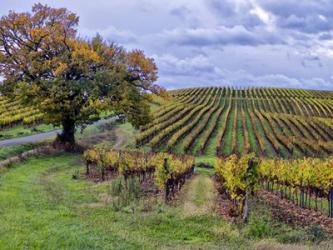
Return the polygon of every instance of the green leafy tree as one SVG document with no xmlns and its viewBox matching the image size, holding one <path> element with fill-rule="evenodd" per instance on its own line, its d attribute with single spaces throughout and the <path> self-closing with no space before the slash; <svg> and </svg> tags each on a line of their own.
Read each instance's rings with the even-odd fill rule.
<svg viewBox="0 0 333 250">
<path fill-rule="evenodd" d="M 1 88 L 3 95 L 18 96 L 24 101 L 37 106 L 45 115 L 45 121 L 57 125 L 62 125 L 63 130 L 56 140 L 61 144 L 74 145 L 75 141 L 74 133 L 77 126 L 87 124 L 99 118 L 99 114 L 103 111 L 109 111 L 124 115 L 137 127 L 148 122 L 150 118 L 148 100 L 149 102 L 149 93 L 160 93 L 164 90 L 153 83 L 157 80 L 157 68 L 153 60 L 145 56 L 141 50 L 127 51 L 123 48 L 112 43 L 106 43 L 100 35 L 88 41 L 79 38 L 77 34 L 78 16 L 64 8 L 52 8 L 46 5 L 36 4 L 32 8 L 32 12 L 22 13 L 11 12 L 0 19 L 0 73 L 4 79 Z"/>
</svg>

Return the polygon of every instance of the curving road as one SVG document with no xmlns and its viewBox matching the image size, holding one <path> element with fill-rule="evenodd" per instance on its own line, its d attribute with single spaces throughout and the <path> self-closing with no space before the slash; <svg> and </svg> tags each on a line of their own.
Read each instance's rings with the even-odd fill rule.
<svg viewBox="0 0 333 250">
<path fill-rule="evenodd" d="M 16 145 L 30 143 L 34 143 L 38 142 L 55 137 L 57 134 L 61 132 L 60 128 L 59 130 L 56 130 L 48 132 L 42 133 L 24 137 L 16 138 L 0 141 L 0 147 Z"/>
<path fill-rule="evenodd" d="M 16 138 L 0 141 L 0 147 L 1 147 L 24 144 L 29 143 L 36 143 L 45 140 L 54 138 L 57 134 L 61 132 L 61 129 L 58 129 L 53 131 L 37 134 L 33 135 L 24 137 Z M 117 117 L 110 117 L 112 118 L 104 119 L 100 120 L 94 123 L 93 125 L 101 125 L 112 122 L 116 121 Z"/>
</svg>

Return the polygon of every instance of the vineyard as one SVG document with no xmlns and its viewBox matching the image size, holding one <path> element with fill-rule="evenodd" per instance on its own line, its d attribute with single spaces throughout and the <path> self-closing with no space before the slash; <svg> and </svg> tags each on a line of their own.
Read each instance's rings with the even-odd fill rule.
<svg viewBox="0 0 333 250">
<path fill-rule="evenodd" d="M 94 175 L 93 172 L 101 177 L 101 180 L 105 180 L 108 175 L 122 175 L 127 183 L 128 178 L 137 177 L 142 181 L 144 181 L 149 178 L 153 178 L 159 190 L 164 191 L 165 195 L 165 200 L 168 201 L 174 196 L 175 192 L 179 191 L 186 181 L 194 172 L 194 158 L 190 156 L 185 156 L 177 157 L 169 154 L 161 153 L 155 154 L 136 152 L 132 152 L 108 150 L 109 151 L 102 150 L 90 149 L 85 152 L 84 155 L 86 162 L 86 175 Z"/>
<path fill-rule="evenodd" d="M 154 120 L 149 124 L 142 127 L 136 138 L 137 145 L 148 145 L 155 151 L 165 151 L 169 153 L 216 156 L 228 156 L 232 154 L 241 155 L 253 152 L 258 156 L 273 158 L 300 158 L 305 156 L 318 157 L 324 157 L 333 153 L 333 92 L 325 91 L 267 88 L 236 89 L 232 88 L 211 87 L 207 88 L 194 88 L 169 91 L 170 101 L 160 106 L 154 113 Z"/>
<path fill-rule="evenodd" d="M 278 194 L 280 198 L 289 200 L 302 208 L 313 209 L 333 218 L 333 158 L 324 159 L 306 158 L 299 160 L 256 160 L 252 154 L 246 154 L 239 158 L 235 154 L 225 159 L 217 159 L 215 165 L 215 170 L 218 177 L 218 182 L 222 185 L 222 189 L 234 203 L 236 210 L 244 210 L 244 205 L 246 198 L 249 193 L 253 193 L 261 188 L 273 193 Z"/>
<path fill-rule="evenodd" d="M 42 122 L 43 114 L 35 108 L 30 106 L 24 106 L 20 100 L 11 100 L 7 98 L 0 96 L 0 129 L 15 127 L 13 126 L 21 125 L 30 126 Z"/>
</svg>

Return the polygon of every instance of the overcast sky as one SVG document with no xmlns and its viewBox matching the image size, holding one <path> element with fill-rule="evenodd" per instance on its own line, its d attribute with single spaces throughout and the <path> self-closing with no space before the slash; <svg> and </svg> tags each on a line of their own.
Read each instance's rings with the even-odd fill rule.
<svg viewBox="0 0 333 250">
<path fill-rule="evenodd" d="M 333 90 L 333 0 L 327 0 L 141 0 L 51 0 L 39 2 L 55 7 L 66 7 L 80 16 L 79 32 L 82 37 L 90 37 L 99 32 L 105 39 L 117 42 L 127 48 L 138 48 L 144 50 L 147 55 L 154 58 L 159 68 L 159 83 L 168 88 L 179 88 L 196 86 L 225 85 L 241 87 L 254 86 L 289 87 Z M 28 11 L 35 1 L 25 0 L 0 0 L 0 15 L 7 14 L 9 10 Z"/>
</svg>

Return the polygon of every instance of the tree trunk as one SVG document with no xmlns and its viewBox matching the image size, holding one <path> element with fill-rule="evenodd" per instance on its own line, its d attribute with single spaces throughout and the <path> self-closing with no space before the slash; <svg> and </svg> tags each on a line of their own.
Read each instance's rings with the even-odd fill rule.
<svg viewBox="0 0 333 250">
<path fill-rule="evenodd" d="M 90 170 L 88 161 L 86 164 L 86 174 L 87 176 L 91 173 L 90 172 L 89 170 Z"/>
<path fill-rule="evenodd" d="M 61 134 L 59 135 L 58 136 L 58 142 L 60 142 L 62 144 L 67 144 L 74 145 L 75 143 L 75 122 L 73 119 L 69 118 L 65 118 L 62 122 L 63 129 Z"/>
<path fill-rule="evenodd" d="M 246 191 L 245 200 L 244 198 L 243 205 L 243 218 L 242 218 L 244 223 L 247 223 L 248 221 L 250 207 L 249 209 L 249 191 Z"/>
<path fill-rule="evenodd" d="M 166 204 L 169 200 L 170 193 L 169 186 L 170 185 L 166 184 L 165 189 L 165 202 Z"/>
</svg>

